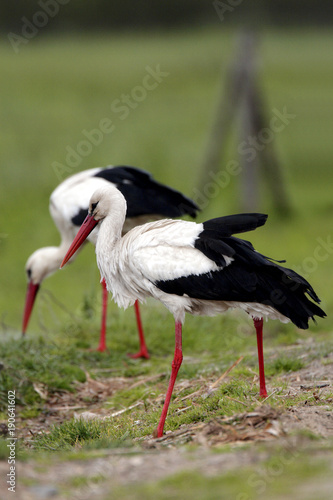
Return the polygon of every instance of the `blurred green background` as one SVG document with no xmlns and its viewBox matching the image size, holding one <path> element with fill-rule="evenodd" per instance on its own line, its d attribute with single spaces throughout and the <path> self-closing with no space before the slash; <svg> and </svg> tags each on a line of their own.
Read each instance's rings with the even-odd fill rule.
<svg viewBox="0 0 333 500">
<path fill-rule="evenodd" d="M 316 327 L 327 332 L 332 328 L 330 313 L 333 305 L 330 279 L 332 274 L 332 246 L 333 70 L 333 41 L 330 21 L 333 5 L 327 1 L 314 8 L 311 1 L 228 1 L 224 2 L 188 1 L 138 2 L 26 1 L 3 3 L 0 7 L 1 30 L 0 115 L 0 211 L 1 215 L 0 238 L 0 316 L 2 337 L 19 336 L 26 288 L 24 265 L 30 254 L 39 247 L 58 244 L 59 236 L 48 211 L 49 196 L 59 182 L 59 164 L 66 167 L 65 176 L 83 169 L 111 164 L 127 164 L 147 169 L 158 179 L 194 197 L 221 88 L 237 53 L 240 32 L 250 27 L 257 35 L 258 75 L 269 119 L 275 109 L 282 111 L 284 107 L 296 117 L 273 139 L 276 153 L 282 167 L 286 188 L 293 210 L 286 219 L 277 214 L 264 181 L 260 180 L 260 193 L 257 210 L 269 213 L 268 224 L 248 237 L 260 252 L 279 259 L 286 258 L 288 265 L 307 277 L 323 301 L 323 307 L 330 316 Z M 61 305 L 66 303 L 69 311 L 76 311 L 89 294 L 99 293 L 98 275 L 93 248 L 87 247 L 75 264 L 49 278 L 42 287 L 28 331 L 29 335 L 56 329 L 69 314 Z M 236 175 L 209 200 L 198 220 L 236 212 L 242 210 L 239 176 Z M 66 164 L 67 151 L 76 151 L 88 132 L 99 127 L 104 118 L 112 121 L 115 130 L 108 134 L 73 166 Z M 159 68 L 163 75 L 155 88 L 147 91 L 144 99 L 132 101 L 125 114 L 116 110 L 124 95 L 137 95 L 147 73 Z M 220 170 L 231 160 L 239 161 L 237 121 L 221 158 Z M 61 302 L 55 303 L 48 290 Z"/>
</svg>

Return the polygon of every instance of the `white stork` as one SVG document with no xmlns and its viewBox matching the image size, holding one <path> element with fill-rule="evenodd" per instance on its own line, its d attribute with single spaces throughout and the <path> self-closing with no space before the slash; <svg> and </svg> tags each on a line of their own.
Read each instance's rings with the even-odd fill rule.
<svg viewBox="0 0 333 500">
<path fill-rule="evenodd" d="M 109 185 L 116 186 L 123 194 L 127 203 L 127 210 L 125 223 L 122 230 L 123 234 L 139 224 L 164 217 L 177 217 L 187 214 L 195 218 L 198 208 L 194 202 L 176 190 L 155 181 L 149 173 L 137 168 L 126 166 L 114 166 L 116 167 L 98 168 L 86 170 L 69 177 L 54 190 L 50 197 L 50 212 L 61 236 L 60 246 L 42 248 L 34 252 L 29 258 L 26 264 L 28 283 L 22 329 L 23 334 L 25 334 L 37 292 L 42 281 L 48 276 L 58 269 L 71 243 L 88 212 L 89 200 L 96 189 Z M 102 279 L 103 293 L 101 331 L 98 350 L 103 352 L 106 348 L 106 342 L 105 338 L 106 324 L 107 292 Z M 140 343 L 140 351 L 131 357 L 149 357 L 144 338 L 138 303 L 134 302 Z M 97 238 L 97 230 L 91 233 L 88 239 L 95 245 Z"/>
<path fill-rule="evenodd" d="M 278 319 L 283 322 L 291 321 L 300 328 L 308 329 L 308 321 L 315 316 L 325 317 L 324 311 L 307 298 L 306 294 L 316 302 L 320 301 L 310 284 L 294 271 L 283 267 L 257 252 L 249 242 L 231 235 L 252 230 L 266 223 L 267 216 L 262 214 L 242 214 L 216 218 L 199 224 L 187 221 L 161 220 L 136 227 L 122 237 L 122 229 L 126 214 L 126 200 L 118 190 L 110 187 L 96 191 L 90 201 L 88 214 L 62 263 L 61 268 L 79 248 L 93 229 L 98 223 L 99 229 L 96 246 L 97 264 L 108 289 L 119 306 L 126 308 L 138 301 L 143 302 L 149 295 L 160 300 L 175 317 L 175 350 L 170 381 L 156 434 L 158 438 L 162 436 L 168 408 L 178 371 L 182 362 L 182 327 L 186 312 L 196 315 L 215 315 L 231 308 L 240 308 L 253 317 L 258 339 L 258 350 L 262 349 L 262 334 L 263 318 Z M 260 375 L 260 396 L 267 395 L 262 361 L 262 371 Z"/>
</svg>

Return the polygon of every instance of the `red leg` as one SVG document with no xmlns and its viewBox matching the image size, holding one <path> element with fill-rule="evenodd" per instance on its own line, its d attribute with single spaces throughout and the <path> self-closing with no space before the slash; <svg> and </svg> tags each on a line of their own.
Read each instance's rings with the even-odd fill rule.
<svg viewBox="0 0 333 500">
<path fill-rule="evenodd" d="M 256 331 L 257 337 L 258 358 L 259 366 L 259 370 L 260 392 L 260 398 L 267 398 L 267 393 L 265 383 L 264 363 L 263 346 L 263 318 L 258 319 L 257 317 L 253 319 Z"/>
<path fill-rule="evenodd" d="M 139 304 L 138 300 L 136 300 L 134 305 L 138 331 L 140 346 L 139 352 L 135 354 L 129 354 L 128 356 L 134 359 L 142 357 L 143 358 L 149 359 L 150 358 L 147 347 L 145 341 L 144 335 L 141 318 L 140 313 Z"/>
<path fill-rule="evenodd" d="M 106 286 L 106 285 L 104 278 L 101 282 L 102 288 L 102 315 L 101 324 L 100 337 L 99 346 L 97 347 L 97 351 L 104 352 L 106 349 L 106 322 L 107 310 L 108 296 L 108 292 Z"/>
<path fill-rule="evenodd" d="M 160 419 L 156 432 L 156 437 L 163 437 L 163 431 L 166 418 L 173 390 L 177 375 L 183 359 L 182 348 L 182 324 L 179 322 L 175 322 L 175 349 L 174 358 L 172 364 L 172 370 L 167 392 Z"/>
</svg>

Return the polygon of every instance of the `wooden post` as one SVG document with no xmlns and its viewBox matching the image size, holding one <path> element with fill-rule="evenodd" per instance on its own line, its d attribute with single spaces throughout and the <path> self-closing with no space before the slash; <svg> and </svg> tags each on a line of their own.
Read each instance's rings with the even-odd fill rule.
<svg viewBox="0 0 333 500">
<path fill-rule="evenodd" d="M 281 165 L 278 159 L 275 149 L 275 142 L 274 131 L 269 129 L 265 109 L 263 94 L 260 90 L 258 84 L 253 87 L 252 106 L 252 110 L 251 114 L 253 122 L 253 127 L 255 135 L 260 138 L 260 134 L 263 134 L 264 129 L 270 133 L 272 138 L 268 142 L 266 139 L 264 146 L 261 150 L 259 156 L 261 173 L 269 190 L 276 210 L 280 216 L 286 216 L 292 214 L 292 208 L 285 186 Z"/>
<path fill-rule="evenodd" d="M 211 174 L 217 174 L 220 168 L 222 153 L 226 148 L 227 141 L 236 117 L 240 114 L 241 122 L 239 140 L 237 151 L 242 169 L 240 184 L 240 201 L 241 209 L 248 211 L 258 210 L 260 206 L 259 191 L 259 174 L 262 173 L 270 192 L 276 211 L 281 215 L 291 214 L 291 206 L 285 188 L 280 165 L 274 149 L 274 137 L 269 142 L 259 143 L 265 128 L 269 129 L 261 90 L 258 84 L 257 73 L 257 66 L 255 58 L 255 36 L 251 33 L 246 33 L 241 36 L 239 44 L 239 53 L 229 70 L 225 81 L 221 80 L 221 87 L 220 94 L 216 108 L 216 113 L 208 140 L 199 177 L 198 187 L 200 191 L 206 183 L 211 181 Z M 246 152 L 241 146 L 246 145 L 251 140 L 255 145 L 252 149 L 250 143 L 248 150 L 251 149 L 252 153 Z"/>
<path fill-rule="evenodd" d="M 242 51 L 240 51 L 240 57 L 235 59 L 227 74 L 226 79 L 221 78 L 220 92 L 216 107 L 216 111 L 212 126 L 210 131 L 199 177 L 198 188 L 201 189 L 206 183 L 212 181 L 208 173 L 217 173 L 220 168 L 220 163 L 222 152 L 226 146 L 228 138 L 232 128 L 232 124 L 237 112 L 242 94 L 242 88 L 244 80 L 243 75 L 243 69 L 244 65 L 242 59 Z"/>
<path fill-rule="evenodd" d="M 255 126 L 253 119 L 253 97 L 255 85 L 256 72 L 255 49 L 255 40 L 253 34 L 248 34 L 243 37 L 242 44 L 244 56 L 243 59 L 243 77 L 244 79 L 240 113 L 240 127 L 238 151 L 240 160 L 241 171 L 240 180 L 240 204 L 241 210 L 247 212 L 258 211 L 260 205 L 259 194 L 259 165 L 258 152 L 249 146 L 251 139 L 256 133 Z"/>
</svg>

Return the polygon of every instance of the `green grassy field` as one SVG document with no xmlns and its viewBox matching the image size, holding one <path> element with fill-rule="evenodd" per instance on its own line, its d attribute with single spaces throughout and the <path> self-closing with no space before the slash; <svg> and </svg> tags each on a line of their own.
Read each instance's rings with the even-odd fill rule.
<svg viewBox="0 0 333 500">
<path fill-rule="evenodd" d="M 110 303 L 108 340 L 109 354 L 86 351 L 90 347 L 96 347 L 98 339 L 100 300 L 99 280 L 93 248 L 87 247 L 72 265 L 46 280 L 41 289 L 25 340 L 21 340 L 20 332 L 26 285 L 24 266 L 29 255 L 39 247 L 58 244 L 58 235 L 48 212 L 49 195 L 59 182 L 59 164 L 66 165 L 66 175 L 83 169 L 111 164 L 129 164 L 149 170 L 158 179 L 193 197 L 219 92 L 220 78 L 225 76 L 237 47 L 237 37 L 234 32 L 206 28 L 185 32 L 49 38 L 39 35 L 16 54 L 5 41 L 0 46 L 2 69 L 0 73 L 1 110 L 0 131 L 1 168 L 0 173 L 0 256 L 1 276 L 0 299 L 2 358 L 5 370 L 0 371 L 2 416 L 5 421 L 7 391 L 15 386 L 22 419 L 41 415 L 45 403 L 35 387 L 40 383 L 50 394 L 60 391 L 75 391 L 75 382 L 85 382 L 88 373 L 97 379 L 106 375 L 132 379 L 162 375 L 162 380 L 128 390 L 129 384 L 107 403 L 113 412 L 142 400 L 145 406 L 117 418 L 117 426 L 80 429 L 71 421 L 46 436 L 36 438 L 29 446 L 39 450 L 72 450 L 80 439 L 88 447 L 108 447 L 150 435 L 158 420 L 160 408 L 150 400 L 164 394 L 173 350 L 173 318 L 158 304 L 150 302 L 142 308 L 148 346 L 152 357 L 148 362 L 128 360 L 126 353 L 136 350 L 137 342 L 133 310 L 123 311 Z M 270 322 L 265 324 L 265 345 L 270 389 L 281 386 L 278 374 L 299 369 L 311 360 L 328 356 L 332 343 L 332 221 L 333 95 L 332 38 L 329 32 L 262 32 L 259 45 L 261 81 L 267 103 L 267 115 L 271 118 L 274 108 L 282 111 L 284 107 L 296 117 L 275 138 L 276 149 L 282 165 L 293 212 L 287 219 L 278 218 L 263 181 L 258 210 L 269 214 L 267 225 L 247 236 L 259 251 L 274 258 L 287 260 L 288 265 L 307 277 L 319 295 L 328 317 L 304 332 L 293 326 Z M 218 318 L 187 318 L 184 330 L 184 361 L 179 380 L 214 380 L 242 354 L 246 358 L 233 372 L 234 380 L 223 387 L 214 401 L 201 400 L 188 411 L 177 414 L 177 401 L 172 407 L 166 430 L 176 430 L 180 425 L 209 420 L 212 415 L 218 417 L 252 409 L 256 404 L 257 387 L 251 383 L 256 369 L 255 340 L 250 321 L 245 315 L 232 313 Z M 240 211 L 239 180 L 236 175 L 211 201 L 199 216 L 199 220 Z M 103 140 L 71 166 L 66 163 L 67 151 L 77 150 L 88 132 L 98 128 L 104 119 L 111 120 L 115 130 L 103 135 Z M 145 97 L 119 112 L 119 102 L 124 94 L 132 95 L 152 70 L 164 72 L 154 89 L 147 90 Z M 231 160 L 238 160 L 236 135 L 231 140 L 221 162 L 221 169 Z M 220 405 L 219 399 L 224 394 L 241 402 Z M 179 476 L 174 481 L 181 489 L 186 478 Z M 306 348 L 307 339 L 312 339 L 317 348 Z M 22 443 L 23 458 L 32 453 Z M 298 352 L 307 356 L 304 362 L 297 359 Z M 282 401 L 272 397 L 272 404 L 278 406 Z M 145 490 L 142 494 L 154 494 L 154 490 Z M 285 346 L 295 349 L 286 354 Z M 126 498 L 127 491 L 116 498 Z M 133 427 L 134 419 L 142 423 Z"/>
<path fill-rule="evenodd" d="M 11 330 L 19 330 L 25 279 L 22 271 L 27 258 L 37 247 L 57 243 L 58 236 L 48 213 L 48 197 L 59 181 L 53 166 L 55 161 L 69 169 L 64 176 L 82 169 L 110 164 L 130 164 L 150 170 L 160 180 L 178 188 L 191 196 L 197 180 L 218 93 L 220 74 L 226 72 L 237 46 L 237 38 L 233 33 L 204 30 L 196 32 L 155 35 L 49 39 L 41 38 L 23 47 L 17 56 L 6 43 L 0 47 L 3 64 L 0 80 L 2 98 L 1 123 L 1 208 L 4 216 L 1 231 L 1 274 L 2 280 L 0 307 Z M 276 137 L 276 147 L 284 169 L 288 192 L 295 210 L 295 216 L 287 221 L 277 221 L 264 185 L 259 210 L 269 213 L 270 219 L 266 226 L 250 236 L 260 250 L 274 257 L 285 257 L 291 266 L 314 267 L 305 259 L 312 257 L 319 237 L 326 241 L 330 234 L 330 218 L 332 207 L 330 183 L 333 146 L 330 139 L 333 103 L 331 88 L 333 72 L 329 63 L 331 39 L 329 33 L 262 33 L 260 49 L 262 82 L 268 104 L 267 115 L 274 108 L 282 111 L 284 106 L 297 117 Z M 82 300 L 82 294 L 73 294 L 73 290 L 95 287 L 95 268 L 91 249 L 84 252 L 75 266 L 56 275 L 46 285 L 70 304 L 72 311 Z M 157 86 L 122 119 L 124 114 L 111 110 L 113 103 L 142 83 L 147 73 L 146 66 L 160 69 L 167 74 Z M 114 132 L 104 135 L 102 142 L 72 167 L 66 164 L 67 146 L 75 150 L 85 137 L 82 131 L 96 129 L 105 117 L 113 121 Z M 200 216 L 198 220 L 239 210 L 237 177 L 216 196 Z M 332 259 L 328 258 L 312 272 L 311 280 L 320 293 L 326 306 L 331 307 L 329 284 L 322 279 Z M 220 168 L 230 159 L 238 159 L 236 150 L 228 148 Z M 33 318 L 32 330 L 38 329 Z"/>
</svg>

